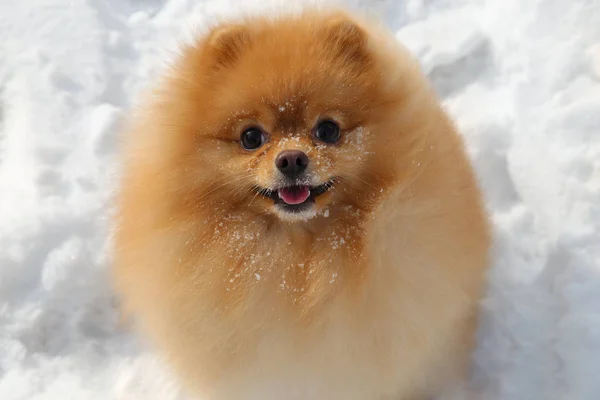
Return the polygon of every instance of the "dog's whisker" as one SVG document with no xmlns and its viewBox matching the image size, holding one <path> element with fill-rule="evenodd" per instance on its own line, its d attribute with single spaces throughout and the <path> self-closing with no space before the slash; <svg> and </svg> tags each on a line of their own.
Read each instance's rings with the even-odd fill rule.
<svg viewBox="0 0 600 400">
<path fill-rule="evenodd" d="M 249 204 L 250 207 L 256 198 L 260 193 L 258 190 L 252 198 Z"/>
<path fill-rule="evenodd" d="M 252 177 L 252 175 L 248 175 L 244 176 L 231 179 L 210 190 L 209 191 L 204 193 L 198 200 L 199 201 L 203 200 L 206 197 L 220 189 L 234 183 L 236 183 L 242 180 L 247 179 Z"/>
</svg>

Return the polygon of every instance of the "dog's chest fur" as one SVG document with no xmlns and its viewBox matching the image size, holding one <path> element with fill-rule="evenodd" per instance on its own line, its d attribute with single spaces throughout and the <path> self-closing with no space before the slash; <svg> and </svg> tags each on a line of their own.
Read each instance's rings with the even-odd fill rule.
<svg viewBox="0 0 600 400">
<path fill-rule="evenodd" d="M 212 271 L 211 280 L 218 279 L 223 285 L 208 284 L 212 288 L 221 288 L 205 296 L 204 316 L 199 316 L 197 334 L 206 333 L 205 347 L 202 355 L 214 374 L 202 390 L 215 399 L 354 399 L 393 399 L 399 391 L 406 392 L 410 387 L 420 385 L 413 378 L 422 365 L 442 353 L 430 329 L 443 329 L 447 318 L 438 319 L 437 303 L 420 300 L 418 290 L 428 278 L 428 273 L 417 273 L 409 266 L 404 266 L 398 256 L 396 266 L 391 258 L 372 258 L 362 242 L 364 223 L 356 218 L 352 224 L 338 224 L 315 234 L 300 234 L 283 231 L 273 232 L 266 226 L 252 226 L 247 224 L 219 225 L 215 237 L 230 244 L 216 243 L 215 249 L 229 248 L 227 254 L 208 251 L 203 254 L 205 272 Z M 411 269 L 414 282 L 406 282 L 405 275 Z M 452 304 L 448 303 L 445 315 L 452 315 Z"/>
</svg>

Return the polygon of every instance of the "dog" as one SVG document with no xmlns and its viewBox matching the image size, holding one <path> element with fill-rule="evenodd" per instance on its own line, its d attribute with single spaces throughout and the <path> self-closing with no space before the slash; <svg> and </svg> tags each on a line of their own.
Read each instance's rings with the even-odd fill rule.
<svg viewBox="0 0 600 400">
<path fill-rule="evenodd" d="M 460 136 L 413 56 L 379 23 L 340 9 L 307 10 L 293 15 L 247 17 L 221 23 L 181 51 L 181 55 L 132 117 L 124 134 L 124 159 L 117 206 L 114 279 L 124 310 L 134 316 L 140 332 L 171 365 L 185 387 L 206 399 L 414 400 L 436 395 L 467 375 L 490 248 L 488 220 L 477 180 Z"/>
</svg>

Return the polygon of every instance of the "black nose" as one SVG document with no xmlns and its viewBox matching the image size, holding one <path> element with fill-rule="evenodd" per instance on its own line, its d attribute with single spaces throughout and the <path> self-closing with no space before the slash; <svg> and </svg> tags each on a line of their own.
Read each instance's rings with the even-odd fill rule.
<svg viewBox="0 0 600 400">
<path fill-rule="evenodd" d="M 297 177 L 305 171 L 308 165 L 309 161 L 308 156 L 304 152 L 297 150 L 287 150 L 280 153 L 276 158 L 275 163 L 280 172 L 284 174 L 286 177 L 293 178 Z"/>
</svg>

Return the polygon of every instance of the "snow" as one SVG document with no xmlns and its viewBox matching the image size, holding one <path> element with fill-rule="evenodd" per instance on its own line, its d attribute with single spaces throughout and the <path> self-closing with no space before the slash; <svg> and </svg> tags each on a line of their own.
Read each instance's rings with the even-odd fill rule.
<svg viewBox="0 0 600 400">
<path fill-rule="evenodd" d="M 0 1 L 0 272 L 0 399 L 186 399 L 184 395 L 155 356 L 120 324 L 108 278 L 110 217 L 110 200 L 118 173 L 117 130 L 137 95 L 173 56 L 174 44 L 213 24 L 219 17 L 250 10 L 268 9 L 286 1 L 243 0 L 87 0 Z M 482 183 L 495 230 L 494 263 L 484 304 L 473 378 L 484 389 L 479 398 L 494 400 L 558 399 L 593 400 L 600 391 L 600 253 L 600 4 L 595 0 L 405 0 L 345 0 L 346 4 L 380 15 L 418 57 L 463 133 Z"/>
</svg>

